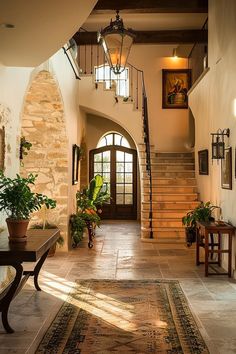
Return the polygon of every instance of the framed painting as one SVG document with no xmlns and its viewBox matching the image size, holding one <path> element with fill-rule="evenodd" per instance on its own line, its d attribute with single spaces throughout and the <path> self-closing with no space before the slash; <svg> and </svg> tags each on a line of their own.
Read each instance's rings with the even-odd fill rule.
<svg viewBox="0 0 236 354">
<path fill-rule="evenodd" d="M 225 158 L 221 160 L 221 188 L 231 190 L 232 188 L 232 147 L 225 149 Z"/>
<path fill-rule="evenodd" d="M 162 69 L 162 108 L 167 109 L 184 109 L 188 108 L 188 98 L 187 93 L 190 88 L 191 82 L 191 69 L 174 69 L 176 70 Z"/>
<path fill-rule="evenodd" d="M 79 169 L 80 151 L 80 147 L 75 144 L 74 144 L 72 148 L 72 185 L 74 185 L 78 183 L 78 175 Z"/>
<path fill-rule="evenodd" d="M 208 163 L 208 150 L 206 149 L 204 150 L 198 151 L 198 157 L 199 171 L 199 175 L 207 175 L 209 174 Z"/>
</svg>

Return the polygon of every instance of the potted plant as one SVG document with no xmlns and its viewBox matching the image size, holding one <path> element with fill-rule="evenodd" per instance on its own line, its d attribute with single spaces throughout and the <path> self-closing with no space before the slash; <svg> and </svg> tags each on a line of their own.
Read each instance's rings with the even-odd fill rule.
<svg viewBox="0 0 236 354">
<path fill-rule="evenodd" d="M 213 206 L 209 201 L 205 203 L 201 202 L 197 207 L 190 211 L 182 218 L 182 222 L 185 226 L 186 238 L 186 242 L 188 246 L 191 246 L 196 240 L 196 222 L 199 221 L 205 221 L 205 222 L 213 220 L 212 213 L 214 209 L 218 208 L 217 206 Z"/>
<path fill-rule="evenodd" d="M 26 231 L 29 223 L 29 219 L 32 212 L 39 210 L 44 204 L 47 209 L 56 208 L 56 201 L 49 198 L 45 195 L 33 192 L 31 190 L 30 186 L 33 185 L 38 175 L 29 174 L 28 177 L 24 178 L 17 174 L 15 178 L 10 178 L 5 176 L 1 170 L 0 172 L 0 211 L 5 211 L 9 216 L 6 220 L 8 228 L 9 234 L 9 238 L 11 241 L 18 242 L 26 241 Z"/>
<path fill-rule="evenodd" d="M 96 214 L 100 212 L 102 204 L 110 199 L 110 196 L 107 192 L 107 188 L 103 189 L 103 179 L 101 175 L 96 175 L 90 182 L 88 188 L 83 189 L 82 191 L 78 191 L 76 195 L 77 210 L 76 214 L 72 214 L 70 219 L 71 233 L 72 238 L 73 242 L 72 246 L 76 247 L 82 238 L 85 228 L 87 227 L 89 235 L 89 241 L 88 245 L 90 249 L 92 246 L 92 236 L 94 236 L 94 232 L 95 228 L 100 222 L 100 218 L 98 214 Z"/>
</svg>

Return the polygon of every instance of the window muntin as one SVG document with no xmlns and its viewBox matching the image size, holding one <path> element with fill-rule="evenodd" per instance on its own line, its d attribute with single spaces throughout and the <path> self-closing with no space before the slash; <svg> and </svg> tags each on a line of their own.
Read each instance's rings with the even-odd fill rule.
<svg viewBox="0 0 236 354">
<path fill-rule="evenodd" d="M 114 73 L 107 64 L 96 67 L 95 68 L 95 81 L 98 82 L 104 82 L 105 84 L 106 89 L 111 89 L 115 83 L 116 91 L 116 95 L 119 96 L 125 97 L 129 97 L 129 75 L 128 68 L 125 68 L 125 69 L 122 73 L 118 75 L 114 74 Z"/>
<path fill-rule="evenodd" d="M 116 145 L 125 147 L 130 148 L 130 145 L 128 141 L 125 137 L 118 133 L 108 133 L 107 135 L 103 136 L 100 140 L 97 145 L 97 149 L 98 148 L 111 145 Z"/>
</svg>

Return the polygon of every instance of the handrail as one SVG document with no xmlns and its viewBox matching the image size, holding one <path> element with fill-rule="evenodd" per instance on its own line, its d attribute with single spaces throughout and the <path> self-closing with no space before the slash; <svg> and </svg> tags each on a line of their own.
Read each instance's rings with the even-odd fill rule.
<svg viewBox="0 0 236 354">
<path fill-rule="evenodd" d="M 145 145 L 146 161 L 146 170 L 148 174 L 149 178 L 149 223 L 150 235 L 150 239 L 153 239 L 153 218 L 152 187 L 152 178 L 151 159 L 150 138 L 149 134 L 149 130 L 148 109 L 148 105 L 146 92 L 144 76 L 144 72 L 141 70 L 136 68 L 136 67 L 129 63 L 128 65 L 132 68 L 136 70 L 141 73 L 142 83 L 142 113 L 143 119 L 144 141 Z"/>
</svg>

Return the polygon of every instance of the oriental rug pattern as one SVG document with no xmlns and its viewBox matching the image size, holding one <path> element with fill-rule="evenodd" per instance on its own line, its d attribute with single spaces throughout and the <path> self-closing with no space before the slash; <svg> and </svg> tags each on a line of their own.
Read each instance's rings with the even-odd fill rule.
<svg viewBox="0 0 236 354">
<path fill-rule="evenodd" d="M 60 353 L 67 354 L 103 354 L 118 353 L 125 354 L 134 353 L 138 354 L 155 353 L 185 353 L 204 354 L 209 352 L 198 329 L 178 281 L 150 280 L 83 280 L 78 282 L 68 299 L 62 306 L 52 324 L 46 333 L 37 350 L 37 354 L 45 353 L 56 354 Z"/>
</svg>

